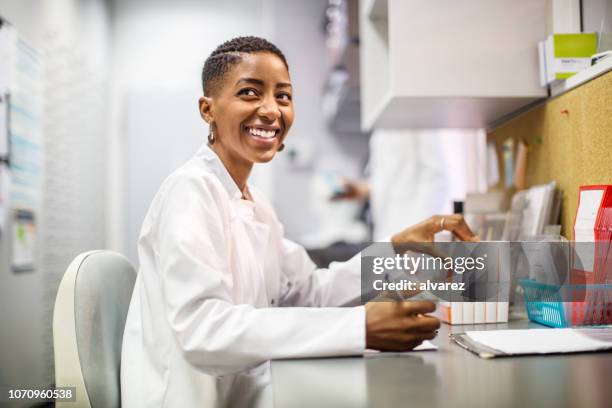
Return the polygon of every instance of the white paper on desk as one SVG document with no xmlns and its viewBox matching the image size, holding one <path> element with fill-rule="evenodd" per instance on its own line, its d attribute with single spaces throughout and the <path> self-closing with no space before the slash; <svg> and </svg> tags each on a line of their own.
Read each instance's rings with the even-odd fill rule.
<svg viewBox="0 0 612 408">
<path fill-rule="evenodd" d="M 407 355 L 411 354 L 415 352 L 424 351 L 433 351 L 439 349 L 436 345 L 426 339 L 425 341 L 411 351 L 403 352 L 383 352 L 376 350 L 370 349 L 366 349 L 363 354 L 365 356 L 373 356 L 389 354 L 400 355 L 406 354 Z"/>
<path fill-rule="evenodd" d="M 490 348 L 509 354 L 539 354 L 580 352 L 612 349 L 612 328 L 598 329 L 579 329 L 566 328 L 562 329 L 537 329 L 515 330 L 467 331 L 466 335 L 472 340 Z"/>
</svg>

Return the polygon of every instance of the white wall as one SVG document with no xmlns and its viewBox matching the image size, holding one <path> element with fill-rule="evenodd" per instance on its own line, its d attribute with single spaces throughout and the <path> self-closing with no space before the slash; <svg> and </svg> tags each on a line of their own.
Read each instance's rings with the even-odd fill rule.
<svg viewBox="0 0 612 408">
<path fill-rule="evenodd" d="M 583 16 L 583 32 L 596 32 L 600 35 L 599 42 L 598 52 L 602 52 L 608 50 L 612 50 L 612 0 L 582 0 Z"/>
<path fill-rule="evenodd" d="M 327 129 L 321 110 L 322 100 L 321 95 L 325 81 L 331 67 L 327 57 L 323 27 L 324 13 L 327 1 L 277 0 L 273 9 L 274 31 L 274 41 L 284 52 L 289 62 L 295 98 L 296 118 L 287 142 L 287 149 L 278 156 L 274 163 L 274 176 L 275 190 L 274 203 L 280 219 L 284 224 L 287 237 L 299 240 L 306 235 L 311 235 L 328 228 L 334 228 L 334 225 L 322 225 L 327 217 L 326 213 L 332 212 L 337 216 L 350 217 L 355 211 L 347 207 L 348 213 L 339 214 L 334 207 L 344 206 L 348 203 L 313 203 L 313 199 L 325 200 L 325 197 L 310 197 L 314 193 L 312 180 L 321 171 L 328 170 L 351 177 L 357 177 L 364 166 L 367 153 L 367 139 L 360 134 L 348 135 L 335 135 Z M 291 165 L 289 159 L 290 149 L 295 149 L 298 155 L 307 156 L 302 158 L 307 164 L 301 167 Z M 339 222 L 337 227 L 342 228 L 343 223 Z"/>
<path fill-rule="evenodd" d="M 56 289 L 63 272 L 74 256 L 84 250 L 104 247 L 106 239 L 104 218 L 106 207 L 98 198 L 105 195 L 106 135 L 104 129 L 108 121 L 106 115 L 110 26 L 107 5 L 104 0 L 0 0 L 0 14 L 12 23 L 19 34 L 41 53 L 44 70 L 43 118 L 44 166 L 41 213 L 37 214 L 40 228 L 38 268 L 33 272 L 17 275 L 5 269 L 7 263 L 2 259 L 0 285 L 2 289 L 0 309 L 3 333 L 10 333 L 9 342 L 2 341 L 1 384 L 26 386 L 46 386 L 53 383 L 53 350 L 51 340 L 51 322 Z"/>
</svg>

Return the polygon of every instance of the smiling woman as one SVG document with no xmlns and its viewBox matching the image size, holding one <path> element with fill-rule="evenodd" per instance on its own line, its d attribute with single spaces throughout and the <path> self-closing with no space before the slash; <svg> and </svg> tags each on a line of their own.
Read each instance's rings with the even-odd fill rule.
<svg viewBox="0 0 612 408">
<path fill-rule="evenodd" d="M 272 44 L 262 39 L 254 37 L 240 37 L 223 44 L 214 51 L 205 63 L 202 75 L 204 96 L 199 99 L 200 116 L 210 125 L 209 143 L 225 165 L 239 187 L 244 190 L 249 173 L 254 163 L 262 163 L 270 161 L 276 153 L 284 148 L 283 142 L 293 122 L 292 88 L 286 60 L 281 51 Z"/>
<path fill-rule="evenodd" d="M 192 407 L 210 406 L 215 399 L 228 401 L 226 394 L 237 377 L 228 374 L 248 370 L 269 359 L 314 357 L 362 354 L 366 347 L 384 350 L 410 350 L 425 340 L 434 337 L 440 321 L 425 314 L 435 309 L 431 302 L 389 303 L 380 302 L 359 306 L 361 283 L 359 254 L 344 263 L 332 263 L 328 269 L 317 269 L 301 246 L 285 239 L 282 226 L 266 197 L 247 182 L 254 163 L 268 163 L 281 149 L 294 120 L 293 93 L 287 63 L 281 51 L 263 38 L 240 37 L 220 45 L 206 61 L 202 74 L 203 95 L 199 100 L 199 112 L 209 126 L 208 142 L 186 163 L 165 180 L 156 195 L 144 220 L 138 244 L 140 267 L 126 323 L 121 363 L 122 401 L 124 407 L 145 406 Z M 446 223 L 434 218 L 391 237 L 394 243 L 430 238 L 443 227 L 466 239 L 474 237 L 461 218 L 448 218 Z"/>
</svg>

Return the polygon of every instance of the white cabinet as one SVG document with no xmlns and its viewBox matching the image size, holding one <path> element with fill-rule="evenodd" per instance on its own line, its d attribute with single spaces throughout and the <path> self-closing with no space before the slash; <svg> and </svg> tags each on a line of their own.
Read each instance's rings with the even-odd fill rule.
<svg viewBox="0 0 612 408">
<path fill-rule="evenodd" d="M 546 37 L 547 0 L 360 0 L 361 78 L 362 127 L 366 131 L 376 127 L 429 128 L 451 127 L 466 128 L 486 127 L 505 116 L 547 95 L 547 90 L 539 85 L 537 42 Z"/>
</svg>

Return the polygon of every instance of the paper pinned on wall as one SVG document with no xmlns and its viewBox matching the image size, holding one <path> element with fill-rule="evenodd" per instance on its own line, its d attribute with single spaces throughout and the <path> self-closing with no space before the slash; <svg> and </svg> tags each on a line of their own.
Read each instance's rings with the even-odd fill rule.
<svg viewBox="0 0 612 408">
<path fill-rule="evenodd" d="M 514 174 L 514 139 L 508 139 L 503 142 L 502 147 L 502 153 L 504 173 L 504 184 L 506 188 L 511 188 L 514 184 L 513 180 Z"/>
<path fill-rule="evenodd" d="M 37 211 L 41 206 L 44 162 L 43 157 L 43 73 L 41 55 L 26 42 L 18 38 L 15 45 L 15 59 L 17 70 L 16 79 L 10 95 L 10 131 L 11 189 L 10 194 L 11 208 L 23 208 Z"/>
<path fill-rule="evenodd" d="M 9 185 L 10 179 L 7 166 L 3 164 L 0 164 L 0 241 L 5 233 L 6 229 L 6 225 L 8 201 Z"/>
<path fill-rule="evenodd" d="M 14 272 L 24 272 L 34 270 L 35 268 L 37 237 L 37 226 L 34 211 L 18 209 L 13 211 L 11 244 L 12 248 L 12 268 Z"/>
<path fill-rule="evenodd" d="M 495 143 L 491 141 L 487 145 L 487 175 L 486 173 L 487 180 L 487 186 L 491 186 L 495 185 L 499 182 L 500 178 L 499 169 L 499 165 L 497 155 L 496 147 Z"/>
<path fill-rule="evenodd" d="M 8 130 L 8 94 L 10 91 L 12 79 L 12 73 L 11 69 L 13 62 L 13 57 L 14 31 L 10 25 L 0 20 L 0 61 L 3 61 L 0 65 L 0 159 L 6 159 L 9 153 Z"/>
<path fill-rule="evenodd" d="M 9 187 L 10 179 L 6 161 L 8 160 L 9 154 L 9 129 L 8 116 L 9 102 L 8 95 L 10 88 L 11 79 L 12 55 L 13 34 L 12 27 L 4 21 L 0 20 L 0 61 L 3 61 L 0 65 L 0 240 L 6 233 L 6 225 L 7 219 Z"/>
<path fill-rule="evenodd" d="M 3 63 L 0 66 L 0 93 L 5 94 L 11 88 L 11 84 L 13 77 L 12 69 L 14 61 L 14 44 L 15 32 L 13 27 L 0 19 L 0 59 Z"/>
<path fill-rule="evenodd" d="M 2 94 L 0 90 L 0 160 L 7 160 L 9 153 L 8 126 L 8 99 L 6 94 Z"/>
</svg>

